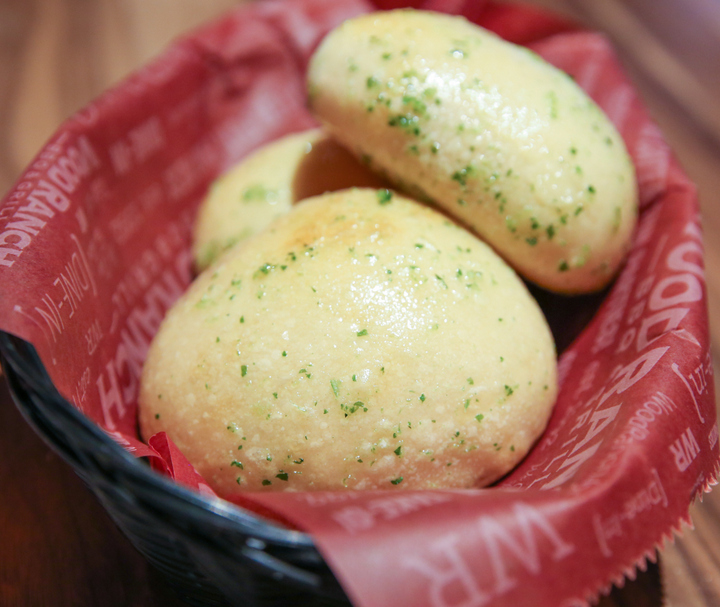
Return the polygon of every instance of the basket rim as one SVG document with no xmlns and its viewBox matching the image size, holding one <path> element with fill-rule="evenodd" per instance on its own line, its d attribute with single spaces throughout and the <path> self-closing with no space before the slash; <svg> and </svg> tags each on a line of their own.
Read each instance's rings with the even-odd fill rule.
<svg viewBox="0 0 720 607">
<path fill-rule="evenodd" d="M 0 355 L 5 373 L 14 375 L 51 410 L 59 415 L 85 437 L 97 442 L 102 451 L 111 457 L 96 462 L 101 470 L 108 474 L 108 462 L 127 477 L 167 493 L 170 497 L 204 515 L 212 516 L 216 527 L 232 527 L 259 540 L 269 542 L 277 546 L 294 548 L 317 549 L 311 535 L 305 532 L 285 528 L 276 523 L 238 505 L 218 497 L 207 496 L 192 490 L 164 476 L 143 463 L 120 445 L 96 424 L 61 395 L 52 382 L 46 369 L 32 344 L 10 333 L 0 330 Z M 10 390 L 16 405 L 26 409 L 23 413 L 29 423 L 38 434 L 74 468 L 83 469 L 83 464 L 65 451 L 77 448 L 80 438 L 66 434 L 67 444 L 62 446 L 54 437 L 27 418 L 27 413 L 38 413 L 36 404 L 32 400 L 22 399 L 11 384 Z"/>
</svg>

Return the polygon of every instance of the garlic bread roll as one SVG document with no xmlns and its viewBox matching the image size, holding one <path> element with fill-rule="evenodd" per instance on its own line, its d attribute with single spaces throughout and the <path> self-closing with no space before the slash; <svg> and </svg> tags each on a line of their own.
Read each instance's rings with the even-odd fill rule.
<svg viewBox="0 0 720 607">
<path fill-rule="evenodd" d="M 200 208 L 193 235 L 193 256 L 196 269 L 202 270 L 209 266 L 223 251 L 267 226 L 271 221 L 289 210 L 293 203 L 311 196 L 348 187 L 386 187 L 387 183 L 373 174 L 319 128 L 283 137 L 258 149 L 217 180 L 212 186 Z"/>
<path fill-rule="evenodd" d="M 403 190 L 426 196 L 477 232 L 526 278 L 548 289 L 565 293 L 581 293 L 602 289 L 613 277 L 628 249 L 637 214 L 635 172 L 620 135 L 595 103 L 566 75 L 529 50 L 506 42 L 462 18 L 410 9 L 367 14 L 347 21 L 328 35 L 314 55 L 309 68 L 308 87 L 311 108 L 339 141 L 383 171 Z"/>
<path fill-rule="evenodd" d="M 236 246 L 199 277 L 169 313 L 153 342 L 142 375 L 139 418 L 143 437 L 165 430 L 214 489 L 223 497 L 239 491 L 387 489 L 482 486 L 497 480 L 519 462 L 546 426 L 557 392 L 554 342 L 541 311 L 513 270 L 484 243 L 437 212 L 386 190 L 352 189 L 307 199 L 254 237 Z"/>
</svg>

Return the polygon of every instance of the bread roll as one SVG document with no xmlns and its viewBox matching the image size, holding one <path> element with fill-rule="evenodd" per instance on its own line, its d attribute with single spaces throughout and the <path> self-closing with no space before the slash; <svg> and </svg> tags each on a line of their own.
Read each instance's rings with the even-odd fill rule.
<svg viewBox="0 0 720 607">
<path fill-rule="evenodd" d="M 473 229 L 526 278 L 548 289 L 565 293 L 582 293 L 601 289 L 611 280 L 626 254 L 637 217 L 635 173 L 622 139 L 604 114 L 570 78 L 527 49 L 506 42 L 461 17 L 411 10 L 372 13 L 346 21 L 326 37 L 310 61 L 308 79 L 310 107 L 338 140 L 380 169 L 403 189 L 428 198 Z"/>
<path fill-rule="evenodd" d="M 142 375 L 139 418 L 143 437 L 165 430 L 216 491 L 226 497 L 238 491 L 387 489 L 483 486 L 500 478 L 519 462 L 546 426 L 557 393 L 554 341 L 541 312 L 515 273 L 487 245 L 437 212 L 387 190 L 353 189 L 307 199 L 257 235 L 237 245 L 200 276 L 170 312 L 153 342 Z"/>
<path fill-rule="evenodd" d="M 237 242 L 241 241 L 267 226 L 272 220 L 288 211 L 293 203 L 308 197 L 353 186 L 387 187 L 387 183 L 375 175 L 319 128 L 286 136 L 263 146 L 244 159 L 215 182 L 200 207 L 193 237 L 193 256 L 196 269 L 202 270 L 209 266 L 220 254 Z"/>
</svg>

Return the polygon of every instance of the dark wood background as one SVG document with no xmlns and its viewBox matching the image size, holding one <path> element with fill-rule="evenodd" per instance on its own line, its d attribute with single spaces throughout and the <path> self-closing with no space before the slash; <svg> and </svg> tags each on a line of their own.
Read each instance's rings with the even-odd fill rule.
<svg viewBox="0 0 720 607">
<path fill-rule="evenodd" d="M 180 33 L 237 5 L 238 0 L 0 0 L 0 192 L 5 192 L 62 120 L 161 50 Z M 167 586 L 112 524 L 105 512 L 70 469 L 33 433 L 12 405 L 5 386 L 0 386 L 0 606 L 127 606 L 182 605 Z M 614 42 L 627 69 L 685 169 L 699 186 L 705 233 L 706 260 L 713 352 L 720 346 L 720 44 L 720 0 L 532 0 L 536 4 L 563 12 L 607 33 Z M 659 563 L 599 601 L 602 607 L 635 606 L 698 607 L 720 603 L 720 491 L 715 491 L 690 509 L 696 528 L 659 552 Z"/>
</svg>

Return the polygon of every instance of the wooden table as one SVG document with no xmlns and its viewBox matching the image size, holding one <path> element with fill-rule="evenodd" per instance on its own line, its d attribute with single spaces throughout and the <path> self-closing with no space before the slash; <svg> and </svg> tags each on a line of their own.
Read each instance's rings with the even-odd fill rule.
<svg viewBox="0 0 720 607">
<path fill-rule="evenodd" d="M 234 0 L 0 0 L 0 192 L 5 192 L 60 122 L 110 85 L 160 51 L 174 36 L 239 4 Z M 2 386 L 0 400 L 0 605 L 146 606 L 182 604 L 115 527 L 101 507 L 74 474 L 26 425 Z M 563 11 L 611 35 L 627 68 L 684 167 L 698 185 L 704 217 L 707 275 L 713 351 L 720 345 L 720 210 L 716 200 L 720 185 L 720 4 L 713 0 L 533 0 L 537 4 Z M 624 605 L 690 607 L 720 603 L 720 494 L 717 490 L 691 509 L 696 529 L 660 552 L 660 563 L 599 602 L 604 607 Z"/>
</svg>

